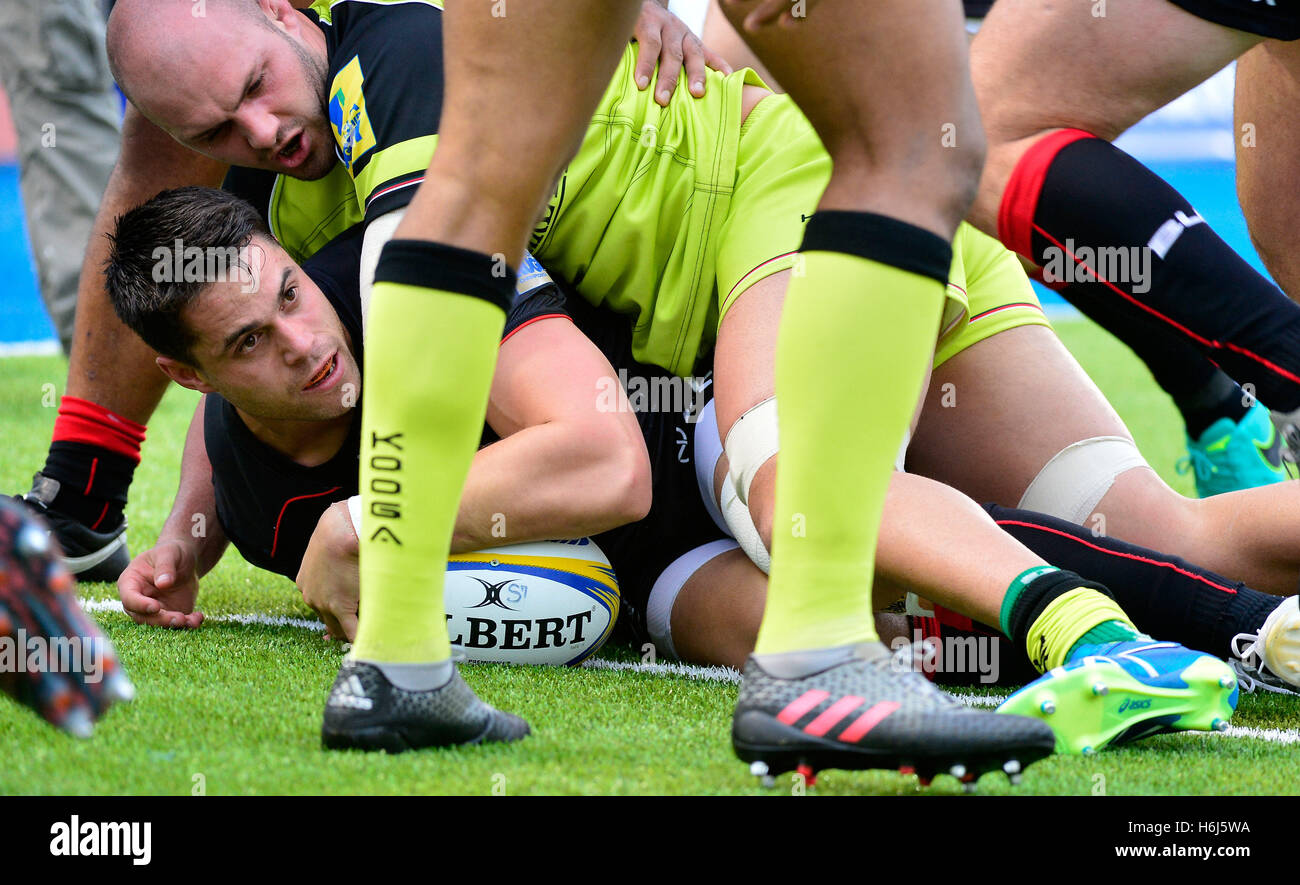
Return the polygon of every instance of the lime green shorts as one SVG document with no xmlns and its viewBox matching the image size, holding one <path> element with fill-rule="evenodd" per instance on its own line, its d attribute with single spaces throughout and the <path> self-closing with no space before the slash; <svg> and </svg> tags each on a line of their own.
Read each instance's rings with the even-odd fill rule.
<svg viewBox="0 0 1300 885">
<path fill-rule="evenodd" d="M 551 271 L 571 281 L 586 300 L 632 317 L 635 358 L 685 376 L 693 373 L 697 356 L 713 342 L 717 327 L 716 261 L 720 230 L 732 210 L 744 85 L 762 83 L 748 68 L 727 77 L 710 70 L 704 98 L 691 97 L 684 77 L 667 109 L 655 104 L 652 90 L 639 91 L 634 83 L 635 47 L 629 47 L 591 122 L 578 153 L 566 169 L 530 241 L 529 250 Z"/>
<path fill-rule="evenodd" d="M 999 242 L 964 222 L 954 238 L 954 258 L 948 285 L 950 294 L 957 290 L 966 298 L 967 310 L 957 323 L 939 338 L 934 359 L 936 367 L 972 345 L 999 333 L 1019 326 L 1034 325 L 1050 326 L 1019 259 Z"/>
<path fill-rule="evenodd" d="M 721 231 L 717 263 L 717 283 L 720 299 L 719 317 L 723 316 L 739 296 L 759 281 L 778 272 L 797 269 L 803 230 L 829 180 L 831 163 L 810 125 L 786 95 L 762 99 L 743 124 L 738 152 L 736 184 L 729 215 Z M 945 310 L 935 358 L 936 366 L 978 341 L 1015 326 L 1048 323 L 1018 259 L 994 239 L 963 222 L 956 231 Z"/>
</svg>

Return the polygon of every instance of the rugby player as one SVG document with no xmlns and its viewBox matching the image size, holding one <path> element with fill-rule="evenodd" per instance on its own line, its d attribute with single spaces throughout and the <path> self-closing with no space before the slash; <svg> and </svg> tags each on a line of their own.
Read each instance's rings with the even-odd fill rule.
<svg viewBox="0 0 1300 885">
<path fill-rule="evenodd" d="M 353 639 L 356 625 L 356 533 L 345 503 L 356 496 L 362 339 L 359 285 L 361 230 L 343 235 L 299 267 L 273 242 L 252 205 L 220 190 L 185 188 L 165 192 L 119 220 L 107 272 L 107 289 L 128 325 L 155 347 L 162 370 L 180 385 L 205 392 L 188 438 L 179 493 L 158 545 L 136 557 L 118 582 L 125 609 L 141 623 L 196 627 L 203 619 L 193 608 L 198 578 L 216 563 L 229 540 L 249 562 L 297 581 L 335 637 Z M 618 370 L 635 377 L 668 377 L 666 372 L 633 361 L 626 318 L 564 297 L 535 262 L 510 309 L 500 348 L 484 434 L 460 508 L 451 551 L 458 553 L 531 540 L 593 536 L 617 568 L 629 619 L 642 621 L 650 584 L 668 563 L 691 548 L 725 536 L 704 508 L 691 459 L 694 412 L 635 412 L 626 401 L 607 403 L 596 391 L 620 388 Z M 250 296 L 239 279 L 162 286 L 153 279 L 154 250 L 177 240 L 219 249 L 250 248 L 269 257 Z M 195 512 L 216 529 L 196 540 L 191 532 Z M 340 543 L 350 544 L 351 563 L 332 558 Z M 707 386 L 686 405 L 697 410 L 709 397 Z M 497 514 L 506 516 L 507 542 L 497 530 Z M 350 571 L 346 600 L 333 598 Z"/>
<path fill-rule="evenodd" d="M 101 267 L 106 257 L 106 238 L 116 217 L 165 188 L 187 185 L 220 186 L 228 166 L 184 147 L 146 119 L 129 101 L 125 111 L 121 150 L 100 207 L 82 266 L 66 393 L 61 401 L 47 457 L 24 500 L 49 523 L 63 550 L 65 563 L 79 580 L 115 580 L 129 561 L 124 510 L 146 425 L 167 383 L 154 366 L 154 353 L 118 321 L 102 287 Z M 644 0 L 634 34 L 638 40 L 637 85 L 653 91 L 658 102 L 674 90 L 683 69 L 693 91 L 703 85 L 706 62 L 730 69 L 701 45 L 680 20 L 652 0 Z M 199 28 L 198 43 L 207 50 L 219 49 L 229 37 L 220 27 L 201 27 L 223 21 L 217 8 L 195 18 L 196 5 L 176 3 L 170 12 L 184 15 L 188 23 Z M 295 68 L 301 60 L 286 42 L 278 47 L 276 70 Z M 153 51 L 181 51 L 182 30 L 160 36 Z M 292 114 L 302 114 L 301 105 L 293 103 Z M 158 5 L 160 15 L 168 15 L 166 4 Z M 307 6 L 306 0 L 294 0 L 294 6 Z"/>
<path fill-rule="evenodd" d="M 1297 281 L 1288 260 L 1291 226 L 1277 224 L 1292 201 L 1276 199 L 1296 160 L 1288 128 L 1296 113 L 1285 97 L 1298 90 L 1300 15 L 1293 5 L 1241 0 L 1142 0 L 1106 5 L 997 0 L 971 47 L 974 81 L 989 139 L 989 158 L 970 220 L 1037 265 L 1052 267 L 1063 295 L 1122 339 L 1144 359 L 1183 412 L 1200 489 L 1214 492 L 1240 478 L 1268 480 L 1273 432 L 1236 383 L 1249 384 L 1258 400 L 1270 409 L 1284 440 L 1299 443 L 1295 416 L 1300 406 L 1300 307 L 1232 251 L 1175 190 L 1109 142 L 1129 127 L 1256 46 L 1239 72 L 1238 117 L 1249 128 L 1238 133 L 1243 206 L 1262 256 L 1289 295 Z M 1130 257 L 1130 261 L 1105 270 L 1085 255 Z M 1133 266 L 1139 258 L 1151 265 L 1146 272 Z"/>
<path fill-rule="evenodd" d="M 302 350 L 331 351 L 291 328 L 313 317 L 314 290 L 296 295 L 282 318 L 260 329 L 232 284 L 159 285 L 153 275 L 156 251 L 177 240 L 232 252 L 253 240 L 258 250 L 273 254 L 258 300 L 271 302 L 277 285 L 298 293 L 300 272 L 267 237 L 250 206 L 218 192 L 188 189 L 168 192 L 126 215 L 119 224 L 107 286 L 125 321 L 166 355 L 159 362 L 179 384 L 211 392 L 202 411 L 204 428 L 191 434 L 180 491 L 160 545 L 138 557 L 119 582 L 125 608 L 144 623 L 195 627 L 203 617 L 193 609 L 200 574 L 212 566 L 226 542 L 219 532 L 195 542 L 189 530 L 195 512 L 220 523 L 250 561 L 297 578 L 305 597 L 322 614 L 333 635 L 352 638 L 357 619 L 355 526 L 334 501 L 355 493 L 355 435 L 340 442 L 328 419 L 295 422 L 294 439 L 333 440 L 307 464 L 282 433 L 267 429 L 268 418 L 302 413 L 297 389 L 280 404 L 279 362 L 302 363 Z M 654 504 L 650 516 L 631 531 L 619 529 L 597 538 L 621 575 L 635 636 L 650 634 L 671 655 L 675 646 L 668 626 L 679 590 L 694 598 L 694 628 L 675 630 L 696 658 L 737 664 L 752 648 L 765 593 L 764 576 L 719 532 L 726 524 L 714 487 L 727 472 L 711 404 L 693 432 L 679 417 L 642 416 L 642 430 L 653 455 Z M 615 498 L 580 494 L 586 485 L 601 485 L 607 445 L 592 449 L 586 421 L 618 421 L 613 415 L 591 415 L 591 379 L 576 378 L 573 357 L 526 330 L 501 351 L 488 422 L 527 412 L 529 399 L 572 401 L 544 408 L 560 416 L 546 428 L 583 444 L 564 448 L 568 471 L 559 471 L 538 452 L 536 436 L 516 437 L 510 455 L 476 460 L 458 519 L 454 550 L 500 543 L 485 527 L 506 504 L 525 513 L 525 538 L 576 534 L 633 519 Z M 919 492 L 895 494 L 880 565 L 885 586 L 901 585 L 931 593 L 986 621 L 994 614 L 962 599 L 980 594 L 985 576 L 963 569 L 954 574 L 927 574 L 911 552 L 933 541 L 945 547 L 981 542 L 991 564 L 1012 573 L 1047 565 L 997 530 L 969 501 L 936 485 L 899 474 L 899 487 L 920 485 Z M 349 330 L 348 341 L 360 341 L 356 236 L 352 235 L 317 254 L 306 265 Z M 630 329 L 614 315 L 597 320 L 593 309 L 578 300 L 584 330 L 598 338 L 614 366 L 654 372 L 630 360 Z M 506 327 L 510 330 L 537 319 L 559 319 L 560 306 L 544 287 L 515 302 Z M 253 357 L 227 360 L 211 354 L 251 329 Z M 947 508 L 918 509 L 914 501 L 937 496 Z M 988 276 L 970 279 L 971 291 L 983 297 Z M 328 404 L 340 419 L 349 414 L 345 400 Z M 1019 522 L 1038 526 L 1044 518 L 1016 512 Z M 945 520 L 934 530 L 921 526 L 927 515 Z M 994 245 L 1021 278 L 1014 258 Z M 516 368 L 531 347 L 527 373 Z M 526 376 L 525 396 L 510 395 Z M 1150 717 L 1165 717 L 1167 709 L 1151 709 Z M 1055 581 L 1082 579 L 1056 573 Z M 750 524 L 741 539 L 756 535 Z"/>
</svg>

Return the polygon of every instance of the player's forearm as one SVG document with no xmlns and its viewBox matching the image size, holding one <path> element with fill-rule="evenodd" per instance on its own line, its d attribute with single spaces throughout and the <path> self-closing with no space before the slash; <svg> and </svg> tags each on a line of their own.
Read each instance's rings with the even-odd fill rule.
<svg viewBox="0 0 1300 885">
<path fill-rule="evenodd" d="M 534 540 L 587 537 L 643 518 L 650 505 L 650 470 L 644 448 L 620 437 L 618 428 L 550 423 L 526 428 L 476 453 L 461 501 L 451 548 L 456 553 Z"/>
<path fill-rule="evenodd" d="M 200 577 L 211 570 L 220 559 L 228 543 L 216 514 L 215 493 L 211 479 L 212 469 L 206 451 L 203 434 L 203 413 L 205 400 L 201 400 L 188 430 L 182 457 L 180 480 L 175 500 L 159 536 L 159 541 L 178 540 L 194 548 Z"/>
</svg>

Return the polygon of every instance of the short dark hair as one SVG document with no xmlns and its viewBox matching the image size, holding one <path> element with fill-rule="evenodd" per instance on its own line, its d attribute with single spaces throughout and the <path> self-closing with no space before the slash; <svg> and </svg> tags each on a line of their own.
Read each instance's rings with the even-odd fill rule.
<svg viewBox="0 0 1300 885">
<path fill-rule="evenodd" d="M 272 239 L 267 227 L 252 205 L 225 191 L 201 187 L 184 187 L 164 191 L 118 218 L 114 232 L 109 234 L 110 254 L 104 268 L 107 293 L 120 320 L 159 354 L 192 364 L 193 335 L 180 320 L 180 312 L 216 280 L 205 275 L 196 280 L 189 273 L 174 274 L 172 269 L 184 263 L 176 244 L 188 254 L 231 255 L 249 245 L 254 234 Z M 200 253 L 188 253 L 195 247 Z"/>
</svg>

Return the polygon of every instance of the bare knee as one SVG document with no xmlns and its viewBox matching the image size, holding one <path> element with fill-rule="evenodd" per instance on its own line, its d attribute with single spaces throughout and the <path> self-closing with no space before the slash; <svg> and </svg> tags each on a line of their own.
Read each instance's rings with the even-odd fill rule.
<svg viewBox="0 0 1300 885">
<path fill-rule="evenodd" d="M 833 161 L 833 173 L 822 205 L 828 208 L 883 212 L 950 238 L 970 210 L 978 192 L 988 144 L 974 105 L 957 120 L 942 122 L 934 132 L 913 138 L 882 142 L 870 133 L 851 131 L 826 142 Z"/>
</svg>

